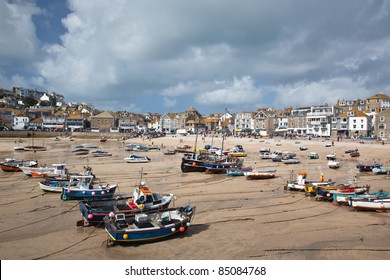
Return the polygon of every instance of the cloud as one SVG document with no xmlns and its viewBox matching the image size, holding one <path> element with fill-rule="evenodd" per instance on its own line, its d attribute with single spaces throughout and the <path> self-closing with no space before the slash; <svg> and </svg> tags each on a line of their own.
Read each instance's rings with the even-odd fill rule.
<svg viewBox="0 0 390 280">
<path fill-rule="evenodd" d="M 329 102 L 337 98 L 351 97 L 350 92 L 371 95 L 378 91 L 390 90 L 388 79 L 390 75 L 390 28 L 389 5 L 384 1 L 342 1 L 298 0 L 293 2 L 286 0 L 264 1 L 249 0 L 244 3 L 230 0 L 166 1 L 85 0 L 81 1 L 69 0 L 68 5 L 70 12 L 61 19 L 65 32 L 49 42 L 38 42 L 31 17 L 40 17 L 43 10 L 49 14 L 51 9 L 39 8 L 31 2 L 14 1 L 10 4 L 1 0 L 0 13 L 8 19 L 0 19 L 1 31 L 17 43 L 13 50 L 9 43 L 0 42 L 5 50 L 0 49 L 0 65 L 4 79 L 9 82 L 14 74 L 21 76 L 28 84 L 64 94 L 67 100 L 94 103 L 97 107 L 124 108 L 127 104 L 133 110 L 162 112 L 166 107 L 180 111 L 192 105 L 201 111 L 216 111 L 222 107 L 253 110 L 258 106 L 265 107 L 290 104 L 321 103 L 329 97 Z M 10 62 L 24 61 L 26 69 L 33 65 L 35 71 L 31 76 L 20 72 L 12 74 Z"/>
<path fill-rule="evenodd" d="M 230 81 L 225 80 L 223 81 L 215 81 L 215 89 L 205 92 L 198 94 L 194 99 L 197 103 L 205 105 L 213 104 L 218 106 L 225 105 L 252 104 L 259 101 L 262 93 L 261 89 L 255 87 L 253 80 L 249 76 L 245 76 L 241 78 L 235 78 Z"/>
<path fill-rule="evenodd" d="M 360 98 L 365 98 L 371 95 L 372 93 L 363 87 L 364 81 L 356 81 L 346 77 L 342 77 L 340 78 L 335 78 L 326 80 L 322 80 L 308 83 L 300 82 L 294 84 L 282 85 L 268 89 L 276 94 L 275 100 L 273 104 L 274 108 L 287 107 L 295 107 L 317 105 L 322 105 L 326 103 L 329 105 L 335 105 L 338 99 L 354 100 Z"/>
<path fill-rule="evenodd" d="M 163 98 L 164 102 L 164 105 L 163 103 L 164 108 L 168 108 L 167 109 L 175 107 L 177 104 L 177 99 L 172 99 L 165 97 Z"/>
<path fill-rule="evenodd" d="M 16 1 L 10 2 L 0 1 L 0 25 L 1 29 L 0 48 L 0 65 L 5 65 L 9 64 L 34 61 L 36 55 L 39 48 L 39 41 L 37 40 L 35 26 L 32 20 L 32 16 L 41 14 L 41 10 L 32 3 L 27 1 Z"/>
</svg>

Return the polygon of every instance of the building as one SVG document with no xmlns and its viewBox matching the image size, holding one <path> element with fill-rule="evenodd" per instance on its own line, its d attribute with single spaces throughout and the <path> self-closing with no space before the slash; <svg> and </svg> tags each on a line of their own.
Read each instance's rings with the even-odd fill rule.
<svg viewBox="0 0 390 280">
<path fill-rule="evenodd" d="M 291 112 L 288 125 L 289 125 L 288 129 L 289 133 L 298 136 L 305 136 L 307 133 L 307 117 L 306 119 L 307 113 L 311 112 L 311 107 L 298 107 L 300 108 L 292 109 Z"/>
<path fill-rule="evenodd" d="M 377 93 L 379 94 L 376 94 L 367 98 L 366 100 L 367 110 L 370 112 L 374 113 L 378 113 L 382 111 L 390 108 L 390 96 L 389 96 L 385 94 Z"/>
<path fill-rule="evenodd" d="M 307 135 L 317 137 L 331 137 L 331 118 L 339 114 L 342 110 L 334 106 L 329 106 L 325 105 L 323 106 L 311 106 L 310 111 L 306 113 L 307 129 Z"/>
<path fill-rule="evenodd" d="M 262 109 L 257 109 L 257 110 L 254 114 L 254 120 L 253 118 L 255 133 L 256 133 L 262 136 L 266 136 L 274 134 L 275 130 L 275 112 L 273 109 L 269 108 L 260 108 Z"/>
<path fill-rule="evenodd" d="M 369 136 L 370 128 L 371 128 L 370 121 L 370 117 L 366 114 L 358 110 L 354 109 L 351 110 L 343 113 L 338 117 L 342 120 L 343 125 L 344 123 L 345 125 L 345 120 L 347 120 L 348 134 L 347 136 L 355 138 L 364 137 Z"/>
<path fill-rule="evenodd" d="M 254 119 L 255 113 L 251 112 L 240 112 L 236 114 L 234 120 L 234 132 L 237 134 L 245 133 L 249 133 L 253 131 L 251 130 L 254 130 L 255 123 L 254 125 Z"/>
<path fill-rule="evenodd" d="M 111 127 L 116 127 L 116 119 L 110 112 L 106 111 L 91 117 L 91 129 L 94 128 L 99 128 L 99 131 L 102 132 L 109 132 Z"/>
<path fill-rule="evenodd" d="M 389 140 L 390 138 L 390 109 L 386 109 L 388 110 L 383 110 L 383 111 L 377 114 L 376 122 L 375 127 L 376 134 L 375 136 L 380 138 L 383 140 Z"/>
<path fill-rule="evenodd" d="M 12 129 L 15 130 L 26 130 L 28 128 L 30 119 L 26 116 L 14 116 L 13 120 L 13 124 Z"/>
</svg>

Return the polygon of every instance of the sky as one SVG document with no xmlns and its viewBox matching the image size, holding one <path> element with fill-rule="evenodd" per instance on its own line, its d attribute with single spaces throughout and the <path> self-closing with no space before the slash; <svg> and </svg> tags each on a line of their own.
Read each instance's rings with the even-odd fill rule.
<svg viewBox="0 0 390 280">
<path fill-rule="evenodd" d="M 254 111 L 258 108 L 282 109 L 325 104 L 334 105 L 339 98 L 349 100 L 368 97 L 378 93 L 390 94 L 390 1 L 382 0 L 242 0 L 186 0 L 0 0 L 0 88 L 10 89 L 15 86 L 30 88 L 63 94 L 66 102 L 92 103 L 96 109 L 142 113 L 151 112 L 182 112 L 192 106 L 202 114 L 221 112 L 227 109 L 231 112 Z"/>
</svg>

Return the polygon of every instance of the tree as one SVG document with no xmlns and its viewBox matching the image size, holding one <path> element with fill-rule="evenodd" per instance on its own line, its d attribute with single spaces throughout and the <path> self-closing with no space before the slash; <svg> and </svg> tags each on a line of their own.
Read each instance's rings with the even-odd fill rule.
<svg viewBox="0 0 390 280">
<path fill-rule="evenodd" d="M 39 102 L 33 98 L 29 97 L 25 97 L 23 100 L 24 105 L 27 107 L 32 106 L 34 106 Z"/>
</svg>

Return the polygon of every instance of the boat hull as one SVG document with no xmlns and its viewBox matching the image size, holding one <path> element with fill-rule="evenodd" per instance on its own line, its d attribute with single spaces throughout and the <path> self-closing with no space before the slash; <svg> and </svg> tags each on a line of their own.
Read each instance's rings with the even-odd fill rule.
<svg viewBox="0 0 390 280">
<path fill-rule="evenodd" d="M 115 218 L 108 216 L 104 217 L 105 229 L 113 243 L 143 243 L 162 240 L 174 235 L 186 232 L 189 226 L 196 207 L 190 208 L 181 207 L 183 208 L 173 208 L 151 213 L 145 214 L 126 215 L 126 220 L 118 220 Z M 162 217 L 163 213 L 169 213 L 169 216 L 174 216 L 175 217 L 168 220 L 153 218 L 152 214 L 159 217 Z M 137 221 L 137 215 L 143 215 L 146 219 L 143 221 Z M 187 208 L 189 212 L 187 215 L 185 212 Z"/>
<path fill-rule="evenodd" d="M 66 201 L 69 200 L 90 200 L 100 198 L 105 198 L 112 197 L 116 191 L 117 185 L 113 185 L 105 188 L 85 189 L 75 189 L 71 187 L 69 188 L 62 188 L 61 195 L 61 199 Z"/>
</svg>

